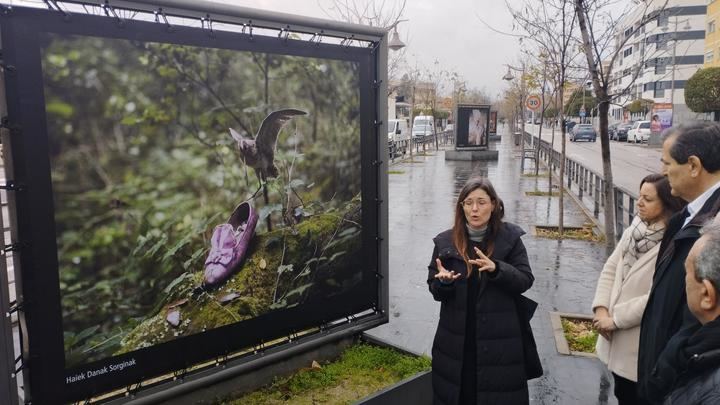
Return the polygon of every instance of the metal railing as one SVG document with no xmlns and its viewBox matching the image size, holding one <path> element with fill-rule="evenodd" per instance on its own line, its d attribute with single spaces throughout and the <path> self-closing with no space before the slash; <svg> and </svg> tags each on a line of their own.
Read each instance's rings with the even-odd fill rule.
<svg viewBox="0 0 720 405">
<path fill-rule="evenodd" d="M 406 155 L 411 147 L 415 149 L 415 153 L 424 152 L 428 149 L 434 147 L 435 139 L 435 134 L 430 134 L 425 136 L 415 137 L 411 139 L 395 141 L 389 141 L 388 143 L 389 157 L 391 161 L 400 156 Z M 449 131 L 437 132 L 438 145 L 450 145 L 454 143 L 453 131 Z"/>
<path fill-rule="evenodd" d="M 538 152 L 538 159 L 544 162 L 548 169 L 559 177 L 560 165 L 565 164 L 565 177 L 562 181 L 568 193 L 572 193 L 583 203 L 600 225 L 604 224 L 604 216 L 602 209 L 605 205 L 604 180 L 602 175 L 586 167 L 579 162 L 566 156 L 563 163 L 561 157 L 561 153 L 553 149 L 547 141 L 541 139 Z M 635 203 L 637 199 L 637 194 L 615 184 L 612 189 L 615 208 L 615 235 L 618 240 L 627 226 L 631 223 L 635 215 Z M 534 145 L 538 140 L 536 136 L 526 132 L 524 138 L 524 144 Z"/>
</svg>

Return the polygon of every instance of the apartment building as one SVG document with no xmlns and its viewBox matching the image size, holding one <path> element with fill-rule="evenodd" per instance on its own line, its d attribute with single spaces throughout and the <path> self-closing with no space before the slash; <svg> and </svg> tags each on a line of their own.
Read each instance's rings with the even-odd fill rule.
<svg viewBox="0 0 720 405">
<path fill-rule="evenodd" d="M 652 5 L 646 9 L 642 2 L 621 21 L 616 32 L 616 46 L 622 46 L 620 55 L 613 68 L 611 89 L 614 94 L 623 94 L 610 108 L 611 122 L 649 118 L 647 112 L 630 114 L 627 107 L 635 100 L 646 100 L 657 104 L 672 103 L 673 107 L 674 124 L 694 119 L 698 116 L 685 105 L 684 88 L 687 80 L 702 66 L 706 59 L 705 40 L 707 0 L 670 0 L 664 9 L 660 9 L 664 1 L 657 0 L 648 2 Z M 642 26 L 641 22 L 649 19 L 649 23 Z M 720 0 L 713 0 L 719 4 Z"/>
<path fill-rule="evenodd" d="M 720 67 L 720 31 L 718 31 L 718 25 L 720 25 L 720 0 L 708 0 L 707 9 L 706 29 L 705 48 L 705 59 L 704 67 Z"/>
</svg>

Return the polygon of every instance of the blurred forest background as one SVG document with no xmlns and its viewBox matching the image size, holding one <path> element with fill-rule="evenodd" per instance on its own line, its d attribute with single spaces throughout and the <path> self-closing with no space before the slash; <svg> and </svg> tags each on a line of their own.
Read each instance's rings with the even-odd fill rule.
<svg viewBox="0 0 720 405">
<path fill-rule="evenodd" d="M 125 335 L 149 313 L 166 287 L 183 273 L 202 272 L 214 226 L 225 221 L 237 204 L 249 198 L 259 186 L 253 169 L 244 166 L 227 128 L 231 127 L 247 137 L 254 137 L 265 115 L 280 108 L 298 108 L 310 114 L 290 120 L 278 139 L 276 159 L 281 175 L 268 182 L 269 204 L 259 194 L 253 204 L 260 215 L 256 233 L 267 232 L 267 217 L 275 228 L 284 226 L 282 212 L 287 201 L 286 189 L 291 185 L 305 203 L 304 215 L 337 208 L 360 195 L 359 67 L 350 62 L 89 37 L 48 35 L 44 40 L 42 58 L 57 237 L 67 366 L 100 358 L 114 352 Z"/>
</svg>

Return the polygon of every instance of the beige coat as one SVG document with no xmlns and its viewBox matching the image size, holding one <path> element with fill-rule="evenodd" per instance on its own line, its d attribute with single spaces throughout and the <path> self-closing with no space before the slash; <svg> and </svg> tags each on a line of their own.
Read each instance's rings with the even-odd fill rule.
<svg viewBox="0 0 720 405">
<path fill-rule="evenodd" d="M 639 258 L 626 274 L 623 274 L 623 253 L 631 237 L 632 225 L 624 233 L 618 245 L 605 264 L 598 280 L 595 297 L 592 304 L 593 310 L 598 307 L 607 307 L 618 329 L 613 332 L 611 342 L 599 335 L 596 347 L 597 356 L 607 365 L 609 370 L 620 376 L 633 381 L 637 381 L 637 368 L 640 326 L 641 321 L 648 299 L 660 244 L 660 242 Z M 635 221 L 639 220 L 636 216 Z"/>
</svg>

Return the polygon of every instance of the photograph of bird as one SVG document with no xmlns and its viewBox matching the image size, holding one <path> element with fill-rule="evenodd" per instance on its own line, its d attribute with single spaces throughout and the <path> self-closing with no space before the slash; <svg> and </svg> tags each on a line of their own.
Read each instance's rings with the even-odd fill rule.
<svg viewBox="0 0 720 405">
<path fill-rule="evenodd" d="M 263 121 L 254 139 L 246 138 L 233 129 L 229 128 L 230 134 L 237 142 L 237 146 L 243 161 L 248 166 L 254 168 L 260 182 L 260 189 L 268 178 L 275 178 L 279 175 L 279 171 L 275 164 L 275 151 L 278 135 L 285 124 L 295 116 L 307 115 L 307 112 L 296 109 L 283 109 L 277 111 L 271 112 Z"/>
</svg>

